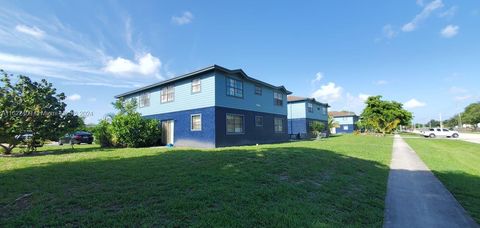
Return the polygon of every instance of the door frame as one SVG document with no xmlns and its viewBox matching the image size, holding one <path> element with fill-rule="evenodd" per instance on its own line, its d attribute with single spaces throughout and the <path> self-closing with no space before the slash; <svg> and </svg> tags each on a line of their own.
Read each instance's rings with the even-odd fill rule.
<svg viewBox="0 0 480 228">
<path fill-rule="evenodd" d="M 174 135 L 175 137 L 174 130 L 175 121 L 171 119 L 167 120 L 165 120 L 161 121 L 162 127 L 162 140 L 165 145 L 170 144 L 174 144 Z M 164 123 L 168 123 L 170 127 L 166 130 L 170 132 L 171 140 L 171 142 L 169 142 L 168 138 L 164 133 L 164 129 L 163 125 Z"/>
</svg>

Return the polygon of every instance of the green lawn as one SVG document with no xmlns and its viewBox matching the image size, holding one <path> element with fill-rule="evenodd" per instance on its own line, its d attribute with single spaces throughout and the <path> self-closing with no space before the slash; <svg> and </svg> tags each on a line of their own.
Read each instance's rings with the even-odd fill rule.
<svg viewBox="0 0 480 228">
<path fill-rule="evenodd" d="M 472 216 L 480 224 L 480 144 L 476 144 L 457 140 L 442 140 L 420 139 L 405 139 L 427 165 L 449 190 L 461 204 Z"/>
<path fill-rule="evenodd" d="M 345 135 L 320 141 L 307 141 L 278 144 L 205 150 L 152 148 L 144 149 L 101 149 L 94 146 L 81 146 L 73 150 L 60 150 L 60 146 L 52 146 L 41 149 L 54 151 L 54 154 L 38 156 L 10 158 L 0 158 L 0 227 L 11 226 L 216 226 L 237 226 L 241 227 L 266 226 L 382 226 L 384 211 L 384 202 L 392 145 L 392 137 L 378 137 Z"/>
</svg>

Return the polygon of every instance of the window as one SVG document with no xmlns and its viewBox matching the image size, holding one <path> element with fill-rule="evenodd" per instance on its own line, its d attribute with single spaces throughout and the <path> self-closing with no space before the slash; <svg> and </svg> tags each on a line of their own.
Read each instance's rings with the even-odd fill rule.
<svg viewBox="0 0 480 228">
<path fill-rule="evenodd" d="M 168 87 L 164 87 L 161 91 L 161 103 L 172 102 L 174 99 L 174 86 L 166 86 Z"/>
<path fill-rule="evenodd" d="M 201 92 L 201 80 L 199 79 L 194 79 L 193 81 L 192 79 L 191 88 L 191 92 L 193 93 L 197 93 Z"/>
<path fill-rule="evenodd" d="M 283 119 L 281 118 L 274 118 L 274 129 L 275 133 L 283 133 Z"/>
<path fill-rule="evenodd" d="M 436 131 L 440 132 L 442 130 L 440 129 L 436 129 Z"/>
<path fill-rule="evenodd" d="M 227 134 L 240 134 L 244 133 L 244 117 L 243 115 L 227 114 L 226 117 L 226 127 L 227 129 L 226 130 Z"/>
<path fill-rule="evenodd" d="M 447 129 L 443 129 L 444 132 L 449 132 L 449 130 Z"/>
<path fill-rule="evenodd" d="M 274 104 L 279 106 L 283 106 L 283 95 L 281 93 L 275 92 L 274 93 Z"/>
<path fill-rule="evenodd" d="M 141 107 L 139 108 L 146 107 L 150 106 L 150 95 L 149 93 L 145 93 L 141 95 L 140 96 L 139 102 L 138 106 Z"/>
<path fill-rule="evenodd" d="M 202 129 L 202 123 L 201 114 L 194 114 L 192 115 L 191 116 L 191 131 L 201 131 Z"/>
<path fill-rule="evenodd" d="M 263 116 L 255 116 L 255 126 L 258 127 L 263 127 Z"/>
<path fill-rule="evenodd" d="M 307 111 L 309 112 L 313 112 L 313 104 L 309 103 L 307 103 Z"/>
<path fill-rule="evenodd" d="M 347 126 L 343 126 L 343 130 L 348 130 L 350 128 Z"/>
<path fill-rule="evenodd" d="M 255 94 L 258 95 L 262 95 L 262 87 L 259 85 L 255 85 Z"/>
<path fill-rule="evenodd" d="M 227 78 L 227 87 L 226 85 L 227 91 L 227 95 L 237 97 L 243 98 L 243 83 L 242 81 L 230 78 Z"/>
<path fill-rule="evenodd" d="M 326 107 L 322 107 L 322 112 L 325 116 L 327 113 L 327 108 Z"/>
</svg>

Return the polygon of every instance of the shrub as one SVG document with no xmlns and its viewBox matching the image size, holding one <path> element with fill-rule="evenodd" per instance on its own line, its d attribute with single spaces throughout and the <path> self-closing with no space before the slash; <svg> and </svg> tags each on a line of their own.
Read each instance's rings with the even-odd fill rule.
<svg viewBox="0 0 480 228">
<path fill-rule="evenodd" d="M 113 144 L 117 146 L 124 147 L 143 147 L 156 145 L 160 138 L 161 134 L 160 124 L 158 120 L 148 119 L 143 118 L 139 113 L 129 113 L 125 114 L 121 114 L 117 115 L 113 118 L 111 125 L 112 139 Z"/>
<path fill-rule="evenodd" d="M 111 130 L 111 126 L 109 122 L 105 120 L 101 120 L 98 125 L 97 124 L 95 128 L 93 131 L 94 135 L 95 143 L 100 145 L 102 147 L 109 147 L 113 146 Z"/>
<path fill-rule="evenodd" d="M 313 121 L 310 127 L 311 132 L 316 136 L 318 137 L 320 134 L 321 133 L 325 130 L 325 124 L 322 122 L 318 121 L 314 121 L 314 123 Z"/>
</svg>

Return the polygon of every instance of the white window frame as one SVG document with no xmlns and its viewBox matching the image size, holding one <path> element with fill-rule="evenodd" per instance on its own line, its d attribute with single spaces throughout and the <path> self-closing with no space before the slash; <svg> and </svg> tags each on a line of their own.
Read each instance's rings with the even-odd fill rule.
<svg viewBox="0 0 480 228">
<path fill-rule="evenodd" d="M 245 134 L 245 116 L 241 114 L 239 114 L 227 113 L 226 116 L 226 134 L 228 135 L 232 135 Z M 229 132 L 228 129 L 228 116 L 239 117 L 243 118 L 242 119 L 242 125 L 241 132 L 236 132 L 235 123 L 234 124 L 234 132 Z"/>
<path fill-rule="evenodd" d="M 190 114 L 190 119 L 191 131 L 202 131 L 202 114 L 192 114 L 191 116 Z M 193 120 L 194 117 L 198 117 L 197 116 L 199 117 L 199 121 L 200 121 L 199 125 L 199 129 L 194 129 Z"/>
<path fill-rule="evenodd" d="M 263 116 L 255 116 L 255 127 L 263 127 L 264 125 L 264 120 Z M 258 125 L 257 122 L 257 118 L 261 119 L 261 125 Z"/>
<path fill-rule="evenodd" d="M 175 99 L 175 89 L 174 85 L 170 85 L 170 86 L 163 87 L 160 92 L 160 102 L 162 103 L 166 103 L 173 102 Z M 165 96 L 165 101 L 164 99 Z"/>
<path fill-rule="evenodd" d="M 226 95 L 229 96 L 239 98 L 243 98 L 244 96 L 244 90 L 243 81 L 242 81 L 238 79 L 227 77 L 226 80 Z M 231 85 L 230 81 L 233 81 L 233 85 Z"/>
<path fill-rule="evenodd" d="M 201 91 L 201 79 L 199 78 L 197 79 L 193 79 L 191 82 L 191 93 L 193 94 L 202 92 Z"/>
<path fill-rule="evenodd" d="M 261 86 L 259 85 L 255 85 L 255 95 L 257 95 L 261 96 L 263 92 L 263 90 Z"/>
<path fill-rule="evenodd" d="M 284 133 L 284 123 L 283 118 L 274 117 L 274 132 L 277 133 Z M 281 130 L 279 131 L 277 131 L 277 120 L 278 120 L 282 121 L 280 122 L 281 124 Z"/>
<path fill-rule="evenodd" d="M 273 93 L 274 97 L 274 105 L 279 106 L 283 106 L 283 94 L 278 92 L 273 91 L 275 92 Z M 279 101 L 281 102 L 278 102 Z"/>
<path fill-rule="evenodd" d="M 139 108 L 148 107 L 150 106 L 150 93 L 144 93 L 140 95 L 138 101 L 138 106 Z"/>
<path fill-rule="evenodd" d="M 307 103 L 307 112 L 313 113 L 314 109 L 313 104 L 311 103 Z"/>
</svg>

